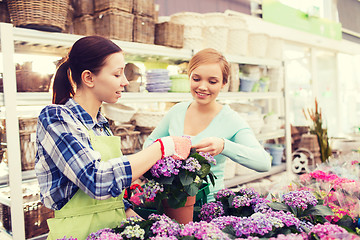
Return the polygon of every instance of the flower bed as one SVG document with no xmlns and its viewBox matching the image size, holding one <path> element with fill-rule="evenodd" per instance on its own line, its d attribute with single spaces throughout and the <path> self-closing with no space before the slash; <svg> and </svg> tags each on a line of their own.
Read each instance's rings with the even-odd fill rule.
<svg viewBox="0 0 360 240">
<path fill-rule="evenodd" d="M 88 239 L 149 239 L 153 240 L 170 239 L 266 239 L 274 240 L 281 239 L 295 240 L 299 239 L 314 240 L 347 239 L 359 239 L 360 231 L 358 227 L 359 217 L 359 180 L 360 160 L 349 161 L 349 159 L 336 159 L 338 164 L 334 165 L 335 160 L 321 165 L 313 172 L 301 175 L 297 181 L 289 185 L 289 190 L 282 194 L 269 194 L 263 197 L 252 188 L 241 188 L 236 191 L 229 189 L 222 189 L 215 194 L 215 201 L 203 204 L 198 215 L 199 221 L 193 221 L 186 224 L 180 224 L 165 215 L 151 214 L 147 219 L 129 218 L 118 227 L 113 229 L 104 229 L 89 235 Z M 148 192 L 145 185 L 143 189 L 149 199 L 156 198 Z M 158 182 L 147 184 L 156 189 L 161 188 Z"/>
</svg>

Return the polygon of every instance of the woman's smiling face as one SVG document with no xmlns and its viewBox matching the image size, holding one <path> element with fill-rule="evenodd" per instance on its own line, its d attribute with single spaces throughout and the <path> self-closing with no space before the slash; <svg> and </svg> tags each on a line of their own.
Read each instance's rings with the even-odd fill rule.
<svg viewBox="0 0 360 240">
<path fill-rule="evenodd" d="M 223 82 L 223 77 L 220 65 L 217 63 L 210 63 L 208 64 L 203 64 L 194 69 L 191 73 L 190 78 L 190 84 L 191 93 L 196 101 L 201 104 L 208 104 L 215 101 L 220 91 L 224 85 Z"/>
</svg>

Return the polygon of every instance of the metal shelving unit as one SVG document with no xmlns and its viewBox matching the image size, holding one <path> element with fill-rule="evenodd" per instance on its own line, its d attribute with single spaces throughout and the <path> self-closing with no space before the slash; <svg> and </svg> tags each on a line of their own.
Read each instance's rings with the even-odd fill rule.
<svg viewBox="0 0 360 240">
<path fill-rule="evenodd" d="M 25 239 L 22 191 L 22 180 L 35 178 L 34 171 L 21 172 L 21 166 L 18 121 L 17 117 L 19 107 L 44 106 L 51 103 L 51 93 L 17 93 L 16 88 L 16 79 L 14 61 L 13 62 L 14 53 L 21 53 L 42 54 L 64 56 L 75 41 L 83 36 L 69 34 L 45 32 L 14 27 L 10 24 L 4 23 L 0 23 L 0 32 L 1 36 L 0 40 L 3 57 L 7 61 L 3 61 L 4 77 L 4 93 L 0 93 L 0 98 L 1 114 L 5 112 L 7 132 L 13 133 L 7 135 L 7 141 L 9 169 L 9 176 L 0 176 L 0 185 L 9 184 L 11 187 L 11 200 L 7 200 L 7 204 L 11 206 L 11 211 L 13 227 L 12 239 Z M 127 60 L 147 60 L 162 61 L 172 63 L 177 63 L 188 60 L 191 58 L 195 51 L 190 49 L 178 49 L 155 45 L 120 41 L 113 41 L 118 44 L 124 51 Z M 190 100 L 192 99 L 191 95 L 187 93 L 123 93 L 120 103 L 176 102 Z M 228 101 L 271 100 L 282 100 L 285 96 L 284 92 L 253 93 L 235 92 L 220 92 L 218 99 Z M 283 67 L 282 62 L 278 60 L 254 58 L 226 55 L 229 62 L 244 64 L 262 65 L 274 67 Z M 291 129 L 289 127 L 284 130 L 280 130 L 263 134 L 257 136 L 260 141 L 282 137 L 286 136 L 287 141 L 286 148 L 291 149 L 290 139 L 286 133 Z M 270 172 L 264 173 L 260 173 L 257 178 L 271 175 L 289 169 L 290 154 L 287 158 L 288 163 L 274 168 Z M 225 184 L 238 184 L 255 179 L 253 175 L 240 178 L 235 178 Z M 285 117 L 285 125 L 288 125 L 286 115 Z"/>
</svg>

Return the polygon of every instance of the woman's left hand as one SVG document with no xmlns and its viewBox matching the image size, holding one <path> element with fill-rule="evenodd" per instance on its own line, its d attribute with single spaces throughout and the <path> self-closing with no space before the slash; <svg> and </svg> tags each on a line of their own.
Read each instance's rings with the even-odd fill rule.
<svg viewBox="0 0 360 240">
<path fill-rule="evenodd" d="M 214 137 L 203 138 L 198 144 L 193 145 L 192 147 L 196 149 L 197 152 L 206 152 L 212 155 L 213 156 L 220 154 L 223 151 L 224 147 L 224 141 L 222 138 Z"/>
</svg>

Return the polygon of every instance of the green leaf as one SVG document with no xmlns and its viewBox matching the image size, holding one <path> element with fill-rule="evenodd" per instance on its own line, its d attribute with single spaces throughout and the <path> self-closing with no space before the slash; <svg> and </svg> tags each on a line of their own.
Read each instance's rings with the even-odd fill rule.
<svg viewBox="0 0 360 240">
<path fill-rule="evenodd" d="M 162 184 L 167 184 L 171 185 L 172 184 L 175 177 L 174 175 L 170 177 L 161 177 L 160 179 L 156 179 L 156 181 Z"/>
<path fill-rule="evenodd" d="M 179 176 L 181 182 L 183 186 L 185 186 L 191 184 L 193 182 L 194 182 L 196 175 L 195 173 L 186 171 L 180 171 L 178 176 Z"/>
<path fill-rule="evenodd" d="M 286 204 L 277 202 L 270 202 L 272 203 L 268 203 L 268 204 L 272 209 L 280 211 L 283 210 L 281 211 L 286 211 L 290 212 L 290 209 Z"/>
<path fill-rule="evenodd" d="M 210 172 L 211 165 L 207 163 L 205 163 L 201 165 L 201 169 L 200 169 L 198 174 L 201 179 L 205 178 Z"/>
<path fill-rule="evenodd" d="M 194 196 L 198 193 L 199 189 L 199 184 L 195 183 L 192 183 L 192 184 L 185 186 L 184 185 L 185 191 L 186 193 L 191 196 Z"/>
<path fill-rule="evenodd" d="M 209 178 L 213 186 L 215 186 L 215 180 L 217 177 L 213 174 L 214 173 L 210 171 L 208 177 L 209 175 Z"/>
<path fill-rule="evenodd" d="M 330 207 L 322 205 L 318 205 L 310 207 L 304 211 L 302 215 L 305 215 L 322 216 L 334 215 L 334 214 Z"/>
<path fill-rule="evenodd" d="M 352 230 L 350 232 L 355 232 L 355 229 L 357 225 L 357 221 L 353 221 L 353 220 L 349 215 L 345 215 L 337 222 L 336 223 L 336 224 L 344 228 L 349 232 L 350 231 L 348 230 Z"/>
<path fill-rule="evenodd" d="M 180 240 L 193 240 L 196 238 L 192 236 L 184 236 L 180 238 L 182 239 Z"/>
<path fill-rule="evenodd" d="M 184 192 L 180 192 L 180 191 L 176 194 L 171 194 L 167 200 L 168 205 L 172 208 L 177 208 L 185 206 L 185 204 L 187 200 L 188 195 Z"/>
</svg>

